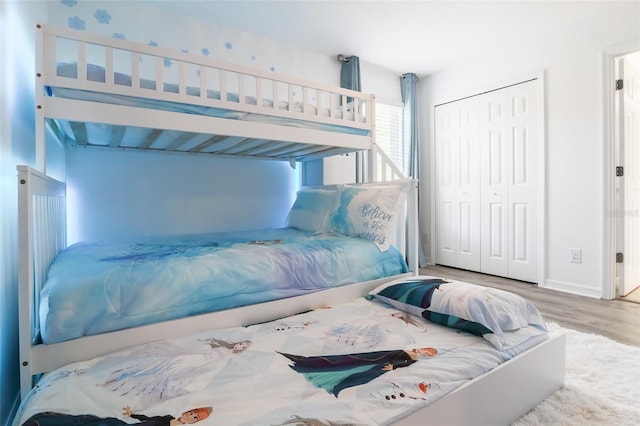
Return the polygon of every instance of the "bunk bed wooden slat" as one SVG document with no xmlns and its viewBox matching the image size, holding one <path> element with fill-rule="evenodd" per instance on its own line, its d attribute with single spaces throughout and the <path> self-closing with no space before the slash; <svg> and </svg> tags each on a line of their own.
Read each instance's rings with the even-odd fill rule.
<svg viewBox="0 0 640 426">
<path fill-rule="evenodd" d="M 49 113 L 49 118 L 62 118 L 70 121 L 85 122 L 93 122 L 99 116 L 101 123 L 124 126 L 133 126 L 154 129 L 173 130 L 185 132 L 189 131 L 205 134 L 217 134 L 261 139 L 265 136 L 263 126 L 259 123 L 188 114 L 180 114 L 166 111 L 152 110 L 83 101 L 46 97 L 44 101 L 46 109 L 54 112 Z M 303 143 L 344 148 L 351 151 L 356 150 L 370 149 L 372 144 L 369 136 L 332 133 L 329 140 L 325 134 L 320 134 L 310 129 L 286 126 L 279 126 L 271 130 L 269 139 L 297 143 Z"/>
<path fill-rule="evenodd" d="M 119 147 L 124 137 L 125 132 L 127 127 L 123 126 L 113 126 L 111 133 L 111 139 L 109 145 L 112 147 Z"/>
</svg>

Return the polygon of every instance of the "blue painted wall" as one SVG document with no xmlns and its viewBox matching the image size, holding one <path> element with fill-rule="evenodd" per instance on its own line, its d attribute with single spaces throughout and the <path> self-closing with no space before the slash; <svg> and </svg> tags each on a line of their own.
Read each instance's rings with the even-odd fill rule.
<svg viewBox="0 0 640 426">
<path fill-rule="evenodd" d="M 16 164 L 35 165 L 34 131 L 34 79 L 30 77 L 34 74 L 35 24 L 39 22 L 57 26 L 73 27 L 86 31 L 193 52 L 274 72 L 297 75 L 334 84 L 339 80 L 339 66 L 333 58 L 284 46 L 251 35 L 203 24 L 191 18 L 181 18 L 155 7 L 153 2 L 125 1 L 121 2 L 72 0 L 50 1 L 0 1 L 0 91 L 2 98 L 0 113 L 0 329 L 0 424 L 9 424 L 19 403 L 17 283 L 18 257 Z M 70 241 L 128 234 L 185 233 L 209 230 L 278 226 L 283 224 L 298 178 L 298 171 L 281 162 L 180 156 L 165 154 L 142 155 L 136 152 L 77 150 L 64 152 L 59 148 L 50 150 L 55 156 L 55 165 L 49 169 L 58 178 L 67 180 L 69 187 Z"/>
<path fill-rule="evenodd" d="M 16 164 L 35 165 L 34 131 L 34 78 L 23 78 L 34 74 L 33 48 L 34 44 L 35 23 L 46 18 L 46 5 L 40 2 L 0 1 L 0 186 L 0 403 L 0 422 L 8 424 L 19 402 L 18 395 L 19 384 L 18 367 L 18 313 L 17 309 L 18 287 L 18 241 L 17 189 Z"/>
</svg>

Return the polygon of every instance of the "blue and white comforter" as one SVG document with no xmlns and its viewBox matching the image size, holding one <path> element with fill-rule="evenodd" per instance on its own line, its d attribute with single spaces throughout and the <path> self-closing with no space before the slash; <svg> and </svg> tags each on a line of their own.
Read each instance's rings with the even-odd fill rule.
<svg viewBox="0 0 640 426">
<path fill-rule="evenodd" d="M 80 243 L 71 246 L 59 254 L 50 269 L 40 300 L 40 324 L 43 343 L 53 343 L 89 335 L 283 298 L 403 273 L 407 271 L 406 261 L 397 250 L 380 251 L 376 245 L 363 239 L 326 234 L 314 234 L 290 228 L 274 229 L 148 240 L 140 242 Z"/>
</svg>

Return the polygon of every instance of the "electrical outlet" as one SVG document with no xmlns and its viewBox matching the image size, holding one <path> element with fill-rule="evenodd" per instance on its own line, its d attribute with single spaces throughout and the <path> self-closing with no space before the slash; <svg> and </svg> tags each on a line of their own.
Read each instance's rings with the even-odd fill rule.
<svg viewBox="0 0 640 426">
<path fill-rule="evenodd" d="M 579 264 L 582 263 L 582 250 L 580 249 L 570 249 L 570 262 Z"/>
</svg>

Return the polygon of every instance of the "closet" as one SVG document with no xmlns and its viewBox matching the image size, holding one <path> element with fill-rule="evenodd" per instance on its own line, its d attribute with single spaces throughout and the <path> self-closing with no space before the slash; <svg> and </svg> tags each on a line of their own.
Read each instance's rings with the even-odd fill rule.
<svg viewBox="0 0 640 426">
<path fill-rule="evenodd" d="M 538 92 L 538 79 L 528 81 L 436 106 L 434 114 L 435 132 L 435 249 L 436 264 L 444 265 L 532 282 L 538 282 L 539 191 L 538 187 L 540 119 Z"/>
</svg>

